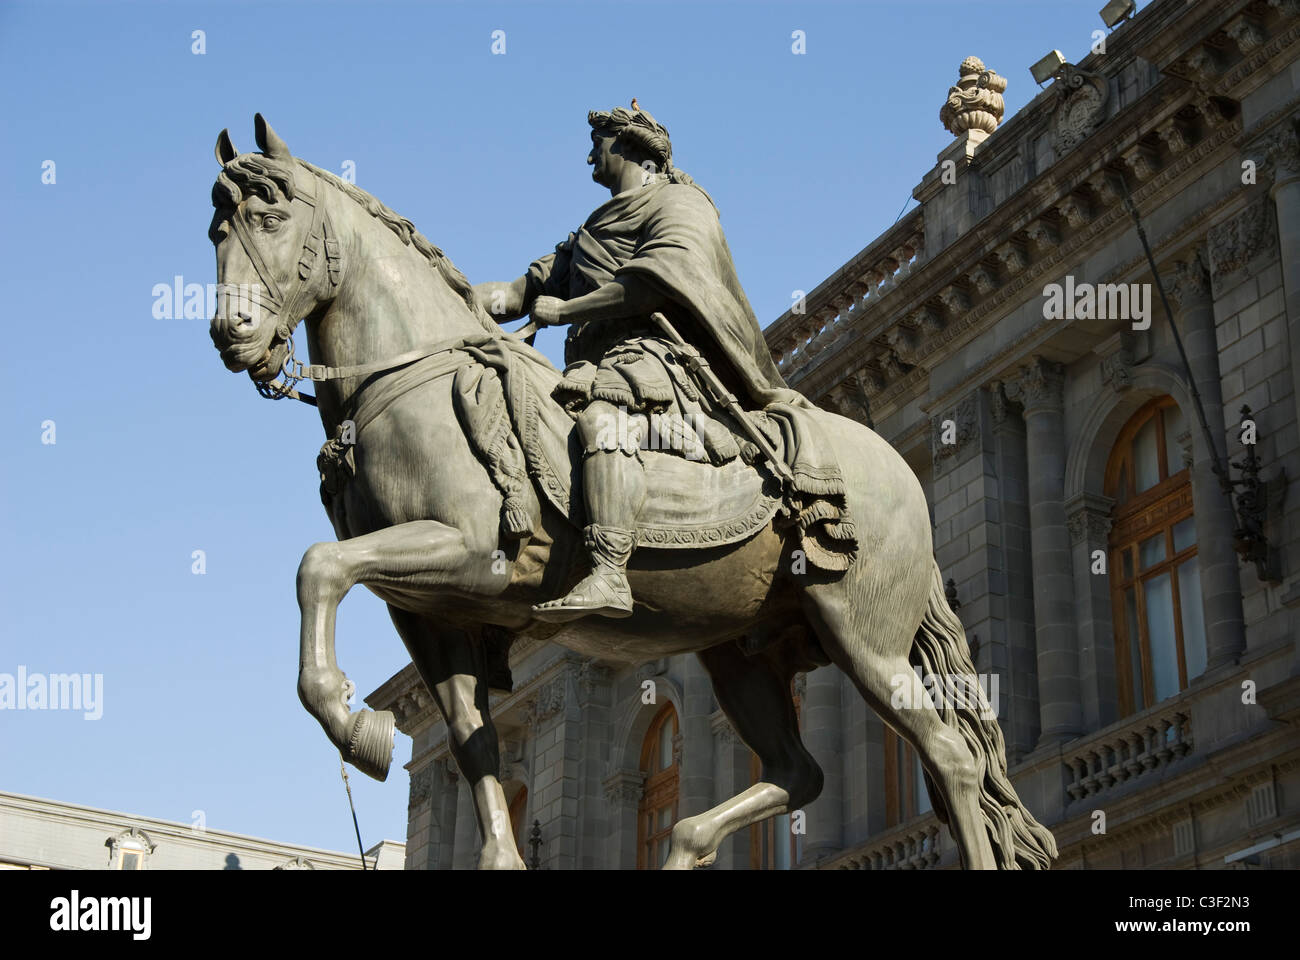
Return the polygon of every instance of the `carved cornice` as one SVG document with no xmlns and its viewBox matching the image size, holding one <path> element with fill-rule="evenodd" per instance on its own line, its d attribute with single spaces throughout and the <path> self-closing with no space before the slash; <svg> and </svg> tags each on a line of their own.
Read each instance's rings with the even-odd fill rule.
<svg viewBox="0 0 1300 960">
<path fill-rule="evenodd" d="M 394 714 L 396 725 L 400 731 L 410 736 L 425 726 L 431 720 L 440 716 L 433 700 L 421 679 L 418 684 L 405 690 L 394 700 L 391 708 Z"/>
<path fill-rule="evenodd" d="M 1024 300 L 1027 290 L 1041 290 L 1042 282 L 1076 260 L 1080 252 L 1091 247 L 1116 229 L 1128 229 L 1132 221 L 1121 205 L 1115 205 L 1093 219 L 1086 226 L 1071 233 L 978 304 L 957 314 L 949 313 L 949 323 L 918 345 L 918 366 L 907 377 L 886 385 L 872 400 L 877 422 L 882 420 L 927 380 L 928 357 L 947 354 L 957 345 L 975 335 L 1003 313 L 1007 304 Z M 1133 192 L 1135 200 L 1143 210 L 1158 206 L 1190 171 L 1230 145 L 1241 132 L 1240 120 L 1235 116 L 1181 155 Z M 1013 356 L 1022 345 L 1042 336 L 1041 330 L 1059 322 L 1046 320 L 1000 351 L 999 356 Z M 1045 240 L 1055 234 L 1051 218 L 1040 215 L 1029 222 L 1031 232 L 1036 228 Z M 853 366 L 861 354 L 851 347 L 842 351 L 839 358 L 844 366 Z M 928 263 L 925 268 L 912 275 L 917 282 L 938 265 Z M 967 389 L 966 381 L 945 386 L 945 395 L 954 389 Z M 959 288 L 948 287 L 944 292 L 954 297 Z M 978 253 L 979 247 L 972 238 L 971 253 Z M 801 390 L 814 385 L 796 380 Z M 935 296 L 919 286 L 923 298 Z M 863 331 L 864 337 L 874 334 L 869 328 Z M 998 232 L 996 224 L 987 229 Z"/>
<path fill-rule="evenodd" d="M 1259 86 L 1263 79 L 1264 68 L 1272 61 L 1283 58 L 1289 53 L 1289 49 L 1300 40 L 1300 24 L 1293 24 L 1270 39 L 1254 18 L 1240 17 L 1225 28 L 1243 54 L 1242 59 L 1210 80 L 1213 86 L 1239 100 Z"/>
<path fill-rule="evenodd" d="M 1227 96 L 1236 97 L 1243 88 L 1277 74 L 1274 65 L 1286 58 L 1296 25 L 1265 10 L 1265 0 L 1252 4 L 1237 2 L 1196 6 L 1175 12 L 1171 6 L 1155 7 L 1109 39 L 1116 47 L 1105 57 L 1086 57 L 1082 67 L 1111 75 L 1122 60 L 1115 51 L 1139 55 L 1165 70 L 1208 41 L 1209 49 L 1197 63 L 1210 84 L 1185 86 L 1176 69 L 1113 118 L 1107 119 L 1090 135 L 1088 151 L 1076 150 L 1056 162 L 995 210 L 996 223 L 984 223 L 941 251 L 932 251 L 930 261 L 913 269 L 899 288 L 917 304 L 933 300 L 936 290 L 927 280 L 970 273 L 976 260 L 989 256 L 991 236 L 1003 241 L 1018 237 L 1017 224 L 1024 224 L 1032 261 L 1018 273 L 998 254 L 997 274 L 1002 282 L 973 307 L 949 316 L 944 329 L 927 335 L 917 349 L 916 364 L 902 378 L 886 381 L 871 399 L 877 421 L 886 419 L 924 387 L 929 376 L 927 358 L 980 331 L 999 308 L 1060 263 L 1069 261 L 1110 231 L 1128 228 L 1127 215 L 1118 205 L 1107 205 L 1105 180 L 1087 194 L 1094 208 L 1079 208 L 1079 197 L 1054 200 L 1081 188 L 1091 170 L 1124 161 L 1138 184 L 1133 196 L 1143 209 L 1154 209 L 1183 179 L 1225 146 L 1241 129 Z M 852 333 L 806 367 L 791 367 L 787 378 L 814 397 L 862 366 L 868 355 L 862 340 L 880 341 L 891 325 L 916 308 L 905 302 L 893 309 L 898 293 L 888 309 L 864 316 Z M 1052 98 L 1011 117 L 980 153 L 986 166 L 1024 149 L 1022 141 L 1051 120 Z M 1040 214 L 1060 201 L 1076 221 L 1058 251 L 1051 247 L 1053 229 L 1032 222 L 1035 206 Z M 1248 27 L 1234 27 L 1235 40 L 1222 31 L 1243 12 L 1260 19 L 1273 35 L 1243 57 L 1238 52 L 1243 37 L 1249 44 L 1252 34 Z M 978 380 L 972 376 L 944 386 L 945 391 L 965 390 Z M 1037 325 L 1019 341 L 1042 339 L 1046 326 Z M 1273 7 L 1290 17 L 1293 0 L 1277 0 Z M 1193 121 L 1188 106 L 1200 110 L 1202 123 Z M 1015 357 L 1016 353 L 1000 349 L 998 356 Z"/>
</svg>

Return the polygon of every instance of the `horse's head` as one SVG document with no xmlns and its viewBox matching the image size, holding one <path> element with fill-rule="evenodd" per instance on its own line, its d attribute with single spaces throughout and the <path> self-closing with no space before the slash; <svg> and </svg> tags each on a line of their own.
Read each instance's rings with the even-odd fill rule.
<svg viewBox="0 0 1300 960">
<path fill-rule="evenodd" d="M 295 160 L 286 145 L 259 113 L 255 118 L 256 142 L 262 153 L 238 153 L 225 129 L 218 137 L 215 154 L 222 168 L 211 193 L 215 212 L 209 232 L 217 254 L 218 309 L 211 323 L 211 336 L 227 368 L 235 372 L 247 370 L 256 382 L 265 383 L 277 375 L 288 353 L 286 345 L 299 321 L 333 298 L 342 271 L 337 237 L 332 236 L 321 182 L 307 166 Z"/>
</svg>

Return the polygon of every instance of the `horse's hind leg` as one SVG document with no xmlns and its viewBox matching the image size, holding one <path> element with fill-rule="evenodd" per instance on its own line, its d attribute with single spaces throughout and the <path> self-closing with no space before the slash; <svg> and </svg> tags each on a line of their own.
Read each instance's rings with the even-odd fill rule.
<svg viewBox="0 0 1300 960">
<path fill-rule="evenodd" d="M 729 800 L 701 814 L 680 820 L 673 828 L 665 869 L 690 869 L 712 856 L 725 838 L 747 826 L 799 808 L 815 799 L 822 790 L 823 772 L 801 742 L 790 687 L 793 670 L 780 662 L 776 655 L 747 657 L 734 642 L 728 642 L 696 654 L 710 675 L 717 700 L 743 741 L 757 754 L 762 764 L 761 781 Z"/>
<path fill-rule="evenodd" d="M 416 666 L 446 722 L 450 749 L 460 771 L 470 786 L 482 842 L 479 869 L 526 869 L 512 836 L 507 803 L 499 779 L 499 749 L 496 731 L 489 714 L 486 660 L 481 640 L 455 628 L 440 626 L 432 621 L 389 605 L 389 613 Z"/>
<path fill-rule="evenodd" d="M 908 658 L 924 605 L 918 605 L 915 620 L 902 612 L 914 606 L 905 602 L 907 585 L 899 584 L 895 597 L 904 602 L 879 606 L 869 626 L 863 622 L 863 610 L 851 601 L 850 592 L 854 580 L 847 578 L 837 583 L 821 585 L 810 589 L 806 609 L 827 655 L 852 679 L 869 706 L 915 749 L 937 789 L 966 869 L 995 869 L 997 865 L 980 807 L 980 787 L 985 774 L 983 758 L 972 752 L 959 731 L 946 724 L 935 709 Z"/>
<path fill-rule="evenodd" d="M 491 550 L 470 550 L 458 529 L 433 521 L 413 521 L 344 541 L 317 543 L 307 550 L 298 570 L 297 590 L 301 616 L 300 661 L 298 687 L 301 702 L 320 723 L 345 759 L 375 779 L 385 780 L 391 762 L 394 720 L 390 711 L 350 710 L 346 704 L 354 688 L 336 664 L 334 635 L 337 606 L 352 587 L 360 582 L 432 591 L 452 584 L 467 589 L 485 589 L 491 582 Z"/>
</svg>

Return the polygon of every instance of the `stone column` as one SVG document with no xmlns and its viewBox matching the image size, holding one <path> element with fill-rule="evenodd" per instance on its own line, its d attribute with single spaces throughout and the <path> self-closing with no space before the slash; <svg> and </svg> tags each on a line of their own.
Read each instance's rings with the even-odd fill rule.
<svg viewBox="0 0 1300 960">
<path fill-rule="evenodd" d="M 454 761 L 448 756 L 435 761 L 437 769 L 434 780 L 437 811 L 436 850 L 432 851 L 430 868 L 448 870 L 453 869 L 455 845 L 455 835 L 459 802 L 459 787 L 460 775 Z"/>
<path fill-rule="evenodd" d="M 467 779 L 463 777 L 458 777 L 454 840 L 451 865 L 453 869 L 463 870 L 476 869 L 481 842 L 478 832 L 477 819 L 471 792 Z"/>
<path fill-rule="evenodd" d="M 976 666 L 981 673 L 990 673 L 988 693 L 993 696 L 993 675 L 1000 675 L 995 706 L 1004 733 L 1008 765 L 1013 765 L 1033 749 L 1040 736 L 1032 581 L 1033 577 L 1028 500 L 1028 475 L 1025 424 L 1009 407 L 1001 382 L 992 383 L 988 392 L 994 467 L 987 483 L 994 487 L 1000 508 L 1000 521 L 996 526 L 997 541 L 990 537 L 989 570 L 1000 569 L 1003 574 L 995 584 L 1001 594 L 993 608 L 999 618 L 990 624 L 986 644 L 984 635 L 976 632 Z"/>
<path fill-rule="evenodd" d="M 612 685 L 615 671 L 605 664 L 593 658 L 583 662 L 576 671 L 576 687 L 579 710 L 577 753 L 577 804 L 561 803 L 562 815 L 566 815 L 566 807 L 576 809 L 577 845 L 577 869 L 599 869 L 609 867 L 607 838 L 609 813 L 608 794 L 603 789 L 603 777 L 608 768 L 609 745 L 612 734 L 610 712 L 614 691 Z"/>
<path fill-rule="evenodd" d="M 539 820 L 544 842 L 541 852 L 542 865 L 547 869 L 575 869 L 579 864 L 578 824 L 580 784 L 579 775 L 582 715 L 578 700 L 580 662 L 567 654 L 549 670 L 551 676 L 538 687 L 537 694 L 530 707 L 533 748 L 532 775 L 534 788 L 530 795 L 535 819 Z"/>
<path fill-rule="evenodd" d="M 1186 413 L 1193 424 L 1194 458 L 1191 471 L 1200 575 L 1207 646 L 1207 671 L 1234 662 L 1246 648 L 1239 567 L 1233 536 L 1235 522 L 1232 507 L 1212 469 L 1213 458 L 1194 410 Z M 1188 361 L 1220 463 L 1227 469 L 1225 425 L 1213 299 L 1203 250 L 1196 250 L 1185 260 L 1175 263 L 1166 290 L 1179 311 L 1182 337 Z"/>
<path fill-rule="evenodd" d="M 607 810 L 606 863 L 607 868 L 634 870 L 637 865 L 637 819 L 639 805 L 643 795 L 643 787 L 645 776 L 641 771 L 629 769 L 618 769 L 602 782 Z"/>
<path fill-rule="evenodd" d="M 804 808 L 806 832 L 803 843 L 803 860 L 814 860 L 820 855 L 837 852 L 843 848 L 843 767 L 841 697 L 841 683 L 845 676 L 835 666 L 825 666 L 806 674 L 806 691 L 801 701 L 803 742 L 824 773 L 824 787 L 818 798 Z"/>
<path fill-rule="evenodd" d="M 1286 304 L 1289 351 L 1294 386 L 1293 399 L 1296 406 L 1297 422 L 1300 422 L 1300 132 L 1300 117 L 1293 116 L 1285 119 L 1257 144 L 1257 149 L 1274 172 L 1274 181 L 1269 193 L 1276 207 L 1280 259 Z"/>
<path fill-rule="evenodd" d="M 1073 738 L 1082 732 L 1082 709 L 1074 615 L 1074 581 L 1064 503 L 1065 444 L 1063 404 L 1064 371 L 1061 365 L 1036 356 L 1016 377 L 1003 385 L 1009 399 L 1021 403 L 1026 427 L 1026 449 L 1038 686 L 1041 724 L 1039 747 Z"/>
<path fill-rule="evenodd" d="M 1068 528 L 1072 545 L 1077 621 L 1077 638 L 1084 723 L 1087 730 L 1098 730 L 1116 721 L 1117 713 L 1113 629 L 1112 625 L 1108 538 L 1114 501 L 1110 498 L 1086 493 L 1076 496 L 1066 507 Z M 1094 557 L 1100 551 L 1100 566 Z"/>
<path fill-rule="evenodd" d="M 682 714 L 679 718 L 680 760 L 678 803 L 679 819 L 702 813 L 713 806 L 713 730 L 711 718 L 717 707 L 713 697 L 711 681 L 707 672 L 694 656 L 679 659 L 682 694 Z"/>
<path fill-rule="evenodd" d="M 724 802 L 745 791 L 750 785 L 750 765 L 751 751 L 743 742 L 725 714 L 719 709 L 710 718 L 713 740 L 714 771 L 713 776 L 713 801 L 715 805 Z M 749 869 L 750 828 L 738 831 L 722 843 L 713 869 Z"/>
</svg>

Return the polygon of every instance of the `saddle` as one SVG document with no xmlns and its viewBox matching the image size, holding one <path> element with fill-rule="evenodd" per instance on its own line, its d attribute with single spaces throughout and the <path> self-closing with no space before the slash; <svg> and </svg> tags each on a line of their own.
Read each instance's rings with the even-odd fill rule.
<svg viewBox="0 0 1300 960">
<path fill-rule="evenodd" d="M 479 362 L 460 367 L 453 382 L 453 406 L 468 438 L 504 496 L 502 527 L 506 536 L 521 537 L 532 534 L 528 496 L 539 488 L 556 509 L 579 528 L 584 524 L 581 498 L 575 496 L 574 465 L 580 461 L 569 415 L 549 395 L 560 376 L 548 362 L 537 366 L 501 340 L 465 348 Z M 653 436 L 640 452 L 646 475 L 646 497 L 637 520 L 637 547 L 686 549 L 725 545 L 746 539 L 769 523 L 782 507 L 780 485 L 769 475 L 739 457 L 721 465 L 660 450 Z"/>
</svg>

